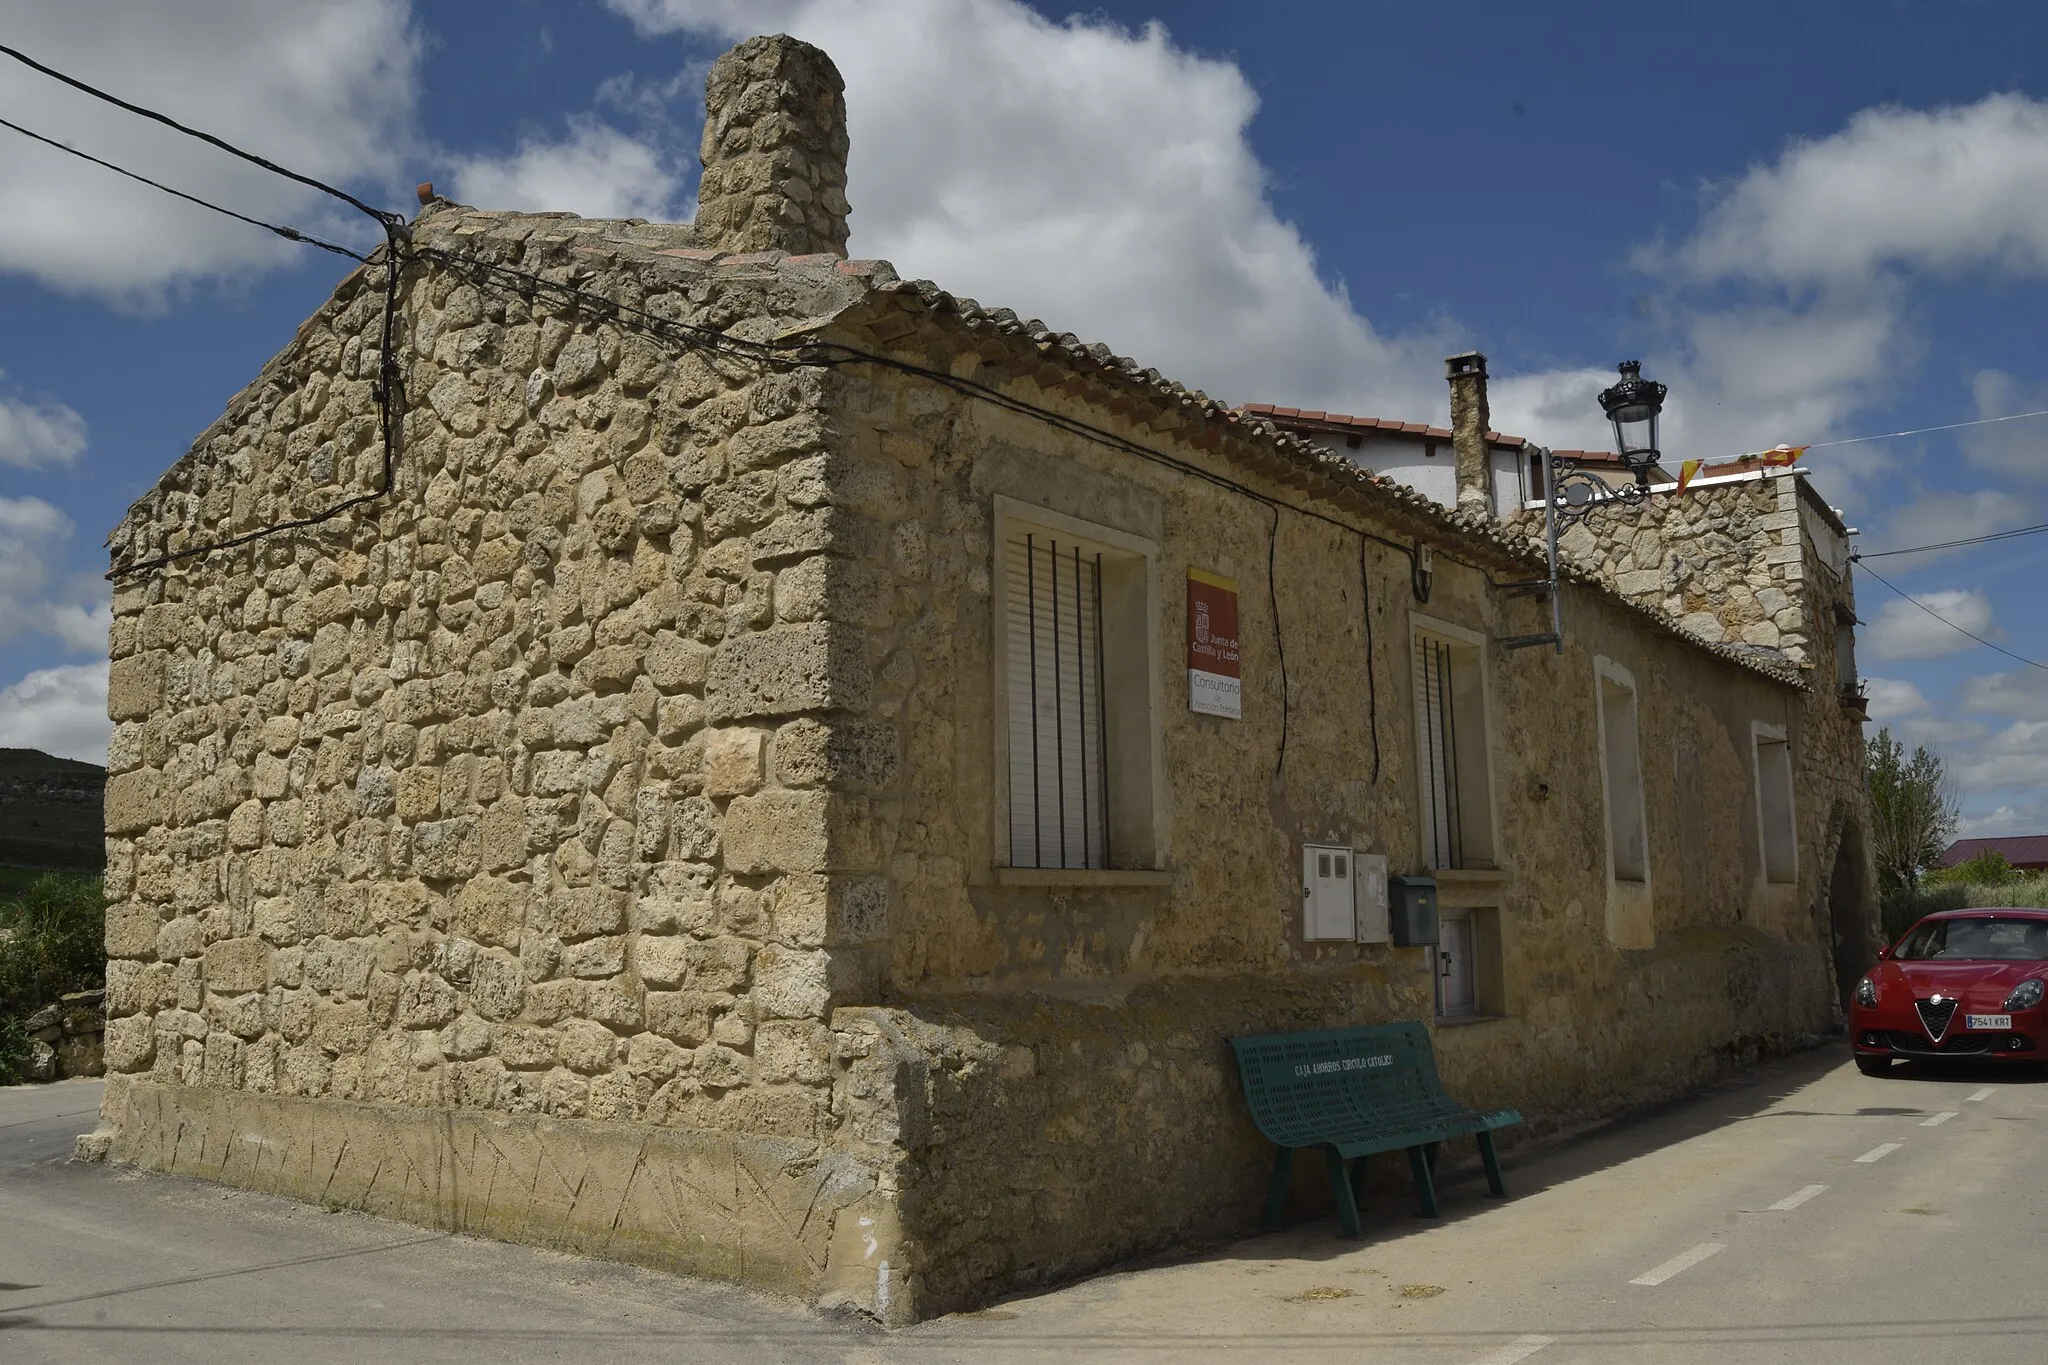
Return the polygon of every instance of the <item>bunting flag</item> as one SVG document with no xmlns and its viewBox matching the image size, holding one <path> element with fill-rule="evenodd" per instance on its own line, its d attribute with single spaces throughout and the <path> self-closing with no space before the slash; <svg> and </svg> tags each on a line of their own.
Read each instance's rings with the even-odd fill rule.
<svg viewBox="0 0 2048 1365">
<path fill-rule="evenodd" d="M 1756 456 L 1765 467 L 1780 467 L 1789 466 L 1798 460 L 1807 446 L 1790 446 L 1781 444 Z"/>
<path fill-rule="evenodd" d="M 1697 459 L 1682 461 L 1680 472 L 1675 491 L 1682 493 L 1704 465 L 1705 461 Z"/>
</svg>

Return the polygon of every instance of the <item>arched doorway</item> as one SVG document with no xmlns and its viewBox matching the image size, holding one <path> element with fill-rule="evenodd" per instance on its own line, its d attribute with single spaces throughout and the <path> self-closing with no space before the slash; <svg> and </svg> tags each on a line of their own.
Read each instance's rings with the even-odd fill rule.
<svg viewBox="0 0 2048 1365">
<path fill-rule="evenodd" d="M 1828 920 L 1832 943 L 1833 965 L 1840 1003 L 1846 1016 L 1851 994 L 1859 978 L 1873 964 L 1878 946 L 1866 872 L 1867 860 L 1861 828 L 1852 818 L 1843 824 L 1827 889 Z"/>
</svg>

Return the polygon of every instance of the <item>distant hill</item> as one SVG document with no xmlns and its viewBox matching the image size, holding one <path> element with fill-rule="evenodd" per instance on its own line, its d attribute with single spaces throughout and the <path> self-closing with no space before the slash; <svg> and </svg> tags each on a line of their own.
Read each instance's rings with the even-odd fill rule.
<svg viewBox="0 0 2048 1365">
<path fill-rule="evenodd" d="M 103 796 L 106 774 L 104 767 L 27 749 L 0 748 L 0 865 L 35 868 L 97 870 L 104 866 Z"/>
</svg>

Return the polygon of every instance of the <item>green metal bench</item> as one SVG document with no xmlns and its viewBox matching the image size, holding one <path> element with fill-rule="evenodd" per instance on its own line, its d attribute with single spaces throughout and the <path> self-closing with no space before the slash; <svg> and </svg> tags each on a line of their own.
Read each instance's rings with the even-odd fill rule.
<svg viewBox="0 0 2048 1365">
<path fill-rule="evenodd" d="M 1369 1155 L 1406 1149 L 1423 1216 L 1438 1216 L 1433 1170 L 1439 1143 L 1454 1137 L 1476 1135 L 1491 1194 L 1506 1194 L 1491 1131 L 1523 1121 L 1516 1110 L 1478 1113 L 1454 1102 L 1441 1087 L 1429 1034 L 1420 1022 L 1231 1039 L 1247 1103 L 1257 1128 L 1279 1147 L 1264 1214 L 1267 1227 L 1279 1225 L 1296 1148 L 1322 1148 L 1344 1236 L 1362 1236 L 1355 1196 Z"/>
</svg>

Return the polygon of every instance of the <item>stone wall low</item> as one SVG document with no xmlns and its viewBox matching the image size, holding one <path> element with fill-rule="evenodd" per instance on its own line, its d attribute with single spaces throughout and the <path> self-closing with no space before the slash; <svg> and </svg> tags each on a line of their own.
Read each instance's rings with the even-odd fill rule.
<svg viewBox="0 0 2048 1365">
<path fill-rule="evenodd" d="M 686 1211 L 613 1239 L 595 1205 L 515 1207 L 554 1156 L 552 1132 L 601 1172 L 644 1142 L 669 1155 L 656 1185 L 716 1187 L 738 1169 L 860 1169 L 870 1190 L 886 1155 L 860 1140 L 865 1102 L 847 1083 L 863 1047 L 823 1022 L 840 999 L 872 1001 L 882 900 L 836 870 L 859 835 L 833 813 L 845 766 L 885 773 L 894 755 L 842 738 L 838 718 L 873 690 L 860 640 L 829 608 L 838 523 L 820 374 L 676 345 L 574 301 L 481 283 L 463 262 L 508 264 L 688 322 L 830 313 L 865 286 L 836 260 L 718 262 L 658 227 L 482 214 L 440 205 L 420 220 L 399 297 L 405 405 L 393 492 L 365 513 L 122 578 L 114 591 L 107 836 L 108 1059 L 117 1154 L 165 1169 L 196 1169 L 177 1132 L 251 1181 L 316 1198 L 331 1178 L 367 1208 L 581 1247 L 815 1291 L 836 1204 L 780 1222 L 795 1194 L 767 1193 L 708 1220 Z M 114 532 L 116 567 L 317 510 L 376 487 L 383 456 L 375 394 L 382 264 L 358 272 Z M 463 1179 L 425 1154 L 385 1169 L 376 1154 L 428 1148 L 465 1167 L 495 1142 L 499 1193 L 471 1212 Z M 230 1130 L 258 1133 L 286 1165 L 273 1170 L 236 1146 Z M 409 1168 L 452 1183 L 422 1190 Z"/>
</svg>

